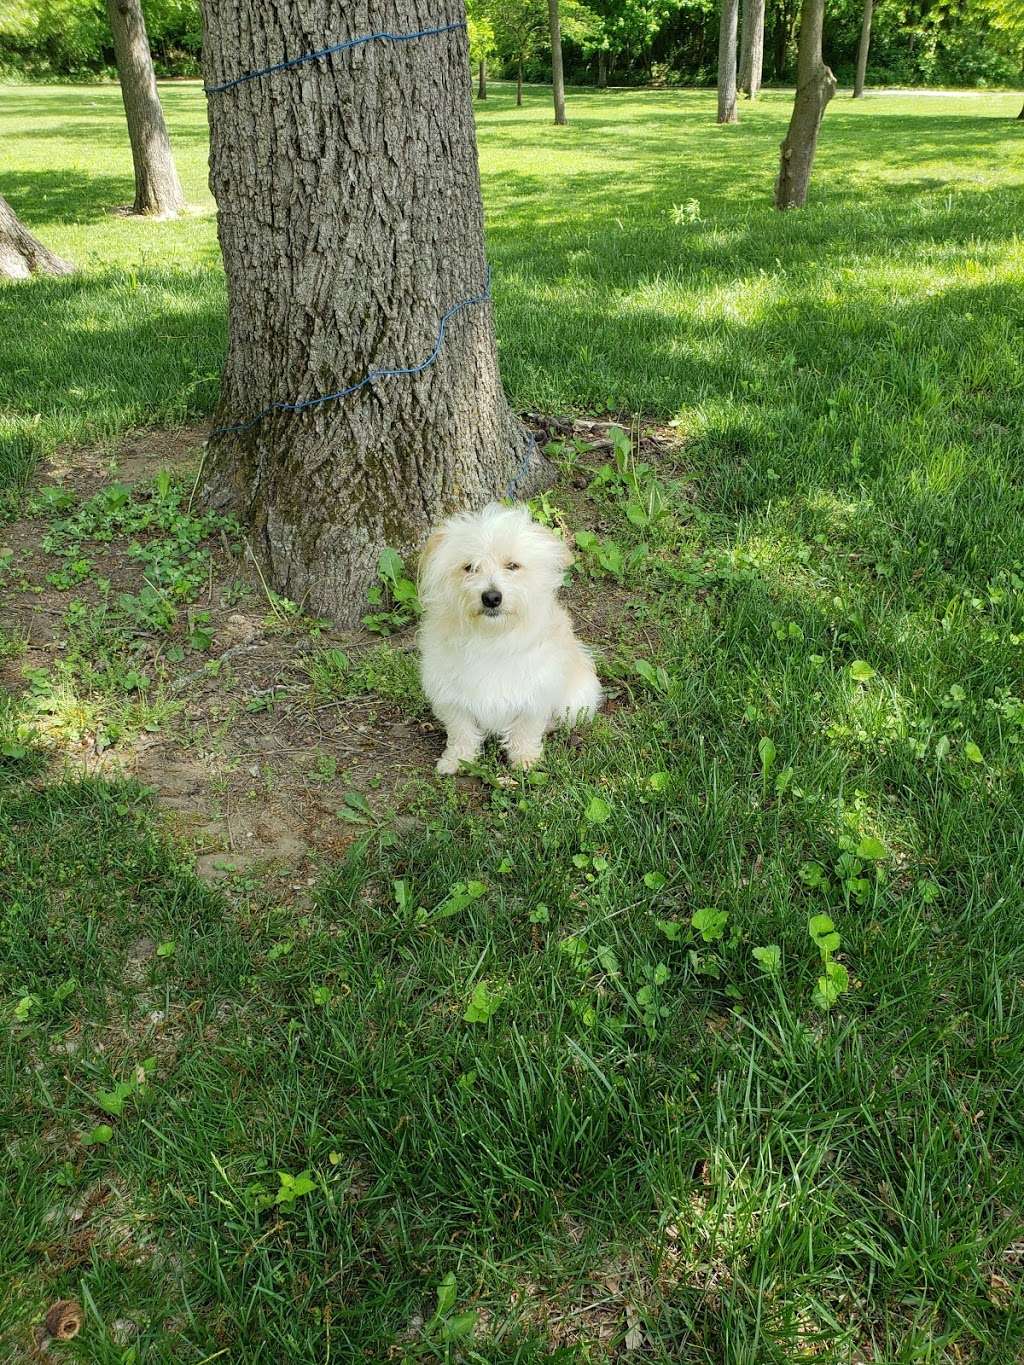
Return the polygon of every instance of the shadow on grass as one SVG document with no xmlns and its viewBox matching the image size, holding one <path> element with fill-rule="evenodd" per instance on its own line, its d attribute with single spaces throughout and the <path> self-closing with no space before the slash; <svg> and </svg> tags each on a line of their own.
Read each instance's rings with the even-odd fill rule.
<svg viewBox="0 0 1024 1365">
<path fill-rule="evenodd" d="M 146 269 L 84 273 L 60 280 L 37 278 L 0 293 L 0 485 L 6 490 L 24 485 L 38 459 L 58 443 L 85 444 L 118 435 L 132 426 L 174 425 L 209 412 L 215 400 L 226 341 L 226 325 L 223 275 L 212 263 L 192 270 Z M 42 431 L 37 414 L 47 412 L 48 430 Z"/>
<path fill-rule="evenodd" d="M 0 190 L 22 220 L 37 226 L 54 223 L 87 223 L 103 219 L 125 205 L 130 205 L 135 194 L 132 176 L 88 175 L 78 171 L 4 171 L 0 178 Z"/>
</svg>

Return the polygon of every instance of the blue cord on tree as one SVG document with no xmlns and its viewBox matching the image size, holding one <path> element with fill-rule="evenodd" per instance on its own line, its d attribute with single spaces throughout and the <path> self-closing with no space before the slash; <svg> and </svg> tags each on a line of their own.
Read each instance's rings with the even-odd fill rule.
<svg viewBox="0 0 1024 1365">
<path fill-rule="evenodd" d="M 208 95 L 223 92 L 245 83 L 335 55 L 361 45 L 373 42 L 406 42 L 421 38 L 435 36 L 466 28 L 464 20 L 413 32 L 403 33 L 379 32 L 350 39 L 264 68 L 249 72 L 216 85 L 203 87 Z"/>
<path fill-rule="evenodd" d="M 215 429 L 209 439 L 248 430 L 275 411 L 297 413 L 351 396 L 363 388 L 382 379 L 414 376 L 424 371 L 436 361 L 444 344 L 447 326 L 451 319 L 466 308 L 482 303 L 490 298 L 490 272 L 488 268 L 484 291 L 454 305 L 441 318 L 434 346 L 427 358 L 414 366 L 375 369 L 370 371 L 356 383 L 336 392 L 293 402 L 276 401 L 245 421 Z"/>
</svg>

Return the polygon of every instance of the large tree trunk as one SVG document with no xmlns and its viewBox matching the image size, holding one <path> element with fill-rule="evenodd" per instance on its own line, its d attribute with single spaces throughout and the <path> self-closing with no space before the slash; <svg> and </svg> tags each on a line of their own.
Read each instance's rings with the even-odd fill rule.
<svg viewBox="0 0 1024 1365">
<path fill-rule="evenodd" d="M 756 98 L 761 85 L 763 62 L 765 19 L 765 0 L 743 0 L 742 32 L 739 81 L 741 88 L 750 99 Z"/>
<path fill-rule="evenodd" d="M 864 0 L 862 27 L 858 51 L 858 57 L 853 98 L 863 97 L 869 51 L 874 0 Z"/>
<path fill-rule="evenodd" d="M 479 100 L 487 100 L 487 70 L 486 59 L 481 59 L 479 63 L 478 86 L 477 96 Z"/>
<path fill-rule="evenodd" d="M 490 303 L 473 302 L 450 317 L 435 361 L 414 374 L 378 378 L 347 396 L 288 412 L 268 407 L 316 399 L 357 385 L 373 370 L 417 367 L 435 351 L 442 315 L 485 290 L 483 219 L 464 28 L 404 42 L 378 41 L 210 95 L 211 172 L 228 287 L 229 341 L 219 403 L 204 465 L 206 500 L 238 517 L 273 588 L 309 609 L 354 624 L 362 615 L 381 549 L 415 550 L 440 517 L 534 486 L 544 463 L 507 407 L 500 380 Z M 322 36 L 336 42 L 375 31 L 410 32 L 422 27 L 422 9 L 412 0 L 348 7 L 321 0 L 279 0 L 271 14 L 263 0 L 203 0 L 205 76 L 210 87 L 301 52 Z M 430 26 L 462 23 L 462 0 L 443 0 Z"/>
<path fill-rule="evenodd" d="M 561 126 L 566 124 L 564 75 L 559 10 L 559 0 L 548 0 L 550 35 L 552 54 L 552 78 L 555 119 L 555 124 Z"/>
<path fill-rule="evenodd" d="M 736 50 L 739 0 L 721 0 L 718 63 L 718 101 L 717 120 L 719 124 L 737 122 L 737 55 Z"/>
<path fill-rule="evenodd" d="M 597 88 L 602 89 L 607 89 L 608 79 L 608 67 L 607 54 L 606 50 L 602 48 L 598 52 Z"/>
<path fill-rule="evenodd" d="M 523 92 L 524 62 L 522 56 L 518 57 L 517 76 L 516 106 L 522 106 L 523 100 Z"/>
<path fill-rule="evenodd" d="M 822 32 L 825 0 L 803 0 L 798 46 L 797 88 L 789 129 L 781 147 L 780 169 L 775 190 L 775 207 L 782 209 L 804 206 L 806 199 L 819 131 L 826 106 L 836 92 L 836 79 L 822 58 Z"/>
<path fill-rule="evenodd" d="M 175 166 L 157 89 L 151 54 L 140 0 L 106 0 L 134 164 L 135 186 L 134 213 L 174 217 L 184 206 L 184 198 Z"/>
<path fill-rule="evenodd" d="M 33 273 L 64 275 L 72 273 L 75 267 L 50 251 L 22 225 L 7 201 L 0 195 L 0 279 L 16 280 L 28 278 Z"/>
</svg>

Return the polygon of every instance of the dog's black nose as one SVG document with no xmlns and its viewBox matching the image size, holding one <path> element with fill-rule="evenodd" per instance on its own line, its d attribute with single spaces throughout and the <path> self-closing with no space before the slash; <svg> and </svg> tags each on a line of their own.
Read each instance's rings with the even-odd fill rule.
<svg viewBox="0 0 1024 1365">
<path fill-rule="evenodd" d="M 491 588 L 481 593 L 481 600 L 485 608 L 490 609 L 498 608 L 502 600 L 502 594 L 499 590 Z"/>
</svg>

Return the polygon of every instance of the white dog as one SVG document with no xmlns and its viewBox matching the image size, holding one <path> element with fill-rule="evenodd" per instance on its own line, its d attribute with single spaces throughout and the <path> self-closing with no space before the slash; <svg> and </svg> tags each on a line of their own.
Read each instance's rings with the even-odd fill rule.
<svg viewBox="0 0 1024 1365">
<path fill-rule="evenodd" d="M 479 513 L 462 513 L 451 518 L 430 535 L 420 560 L 420 594 L 423 610 L 420 640 L 422 686 L 435 714 L 447 731 L 447 745 L 436 767 L 440 773 L 455 773 L 462 762 L 476 758 L 487 734 L 500 736 L 512 763 L 527 769 L 541 757 L 544 734 L 561 724 L 592 717 L 601 702 L 601 689 L 590 654 L 576 639 L 569 616 L 557 596 L 572 555 L 554 533 L 534 522 L 525 508 L 490 504 Z"/>
</svg>

